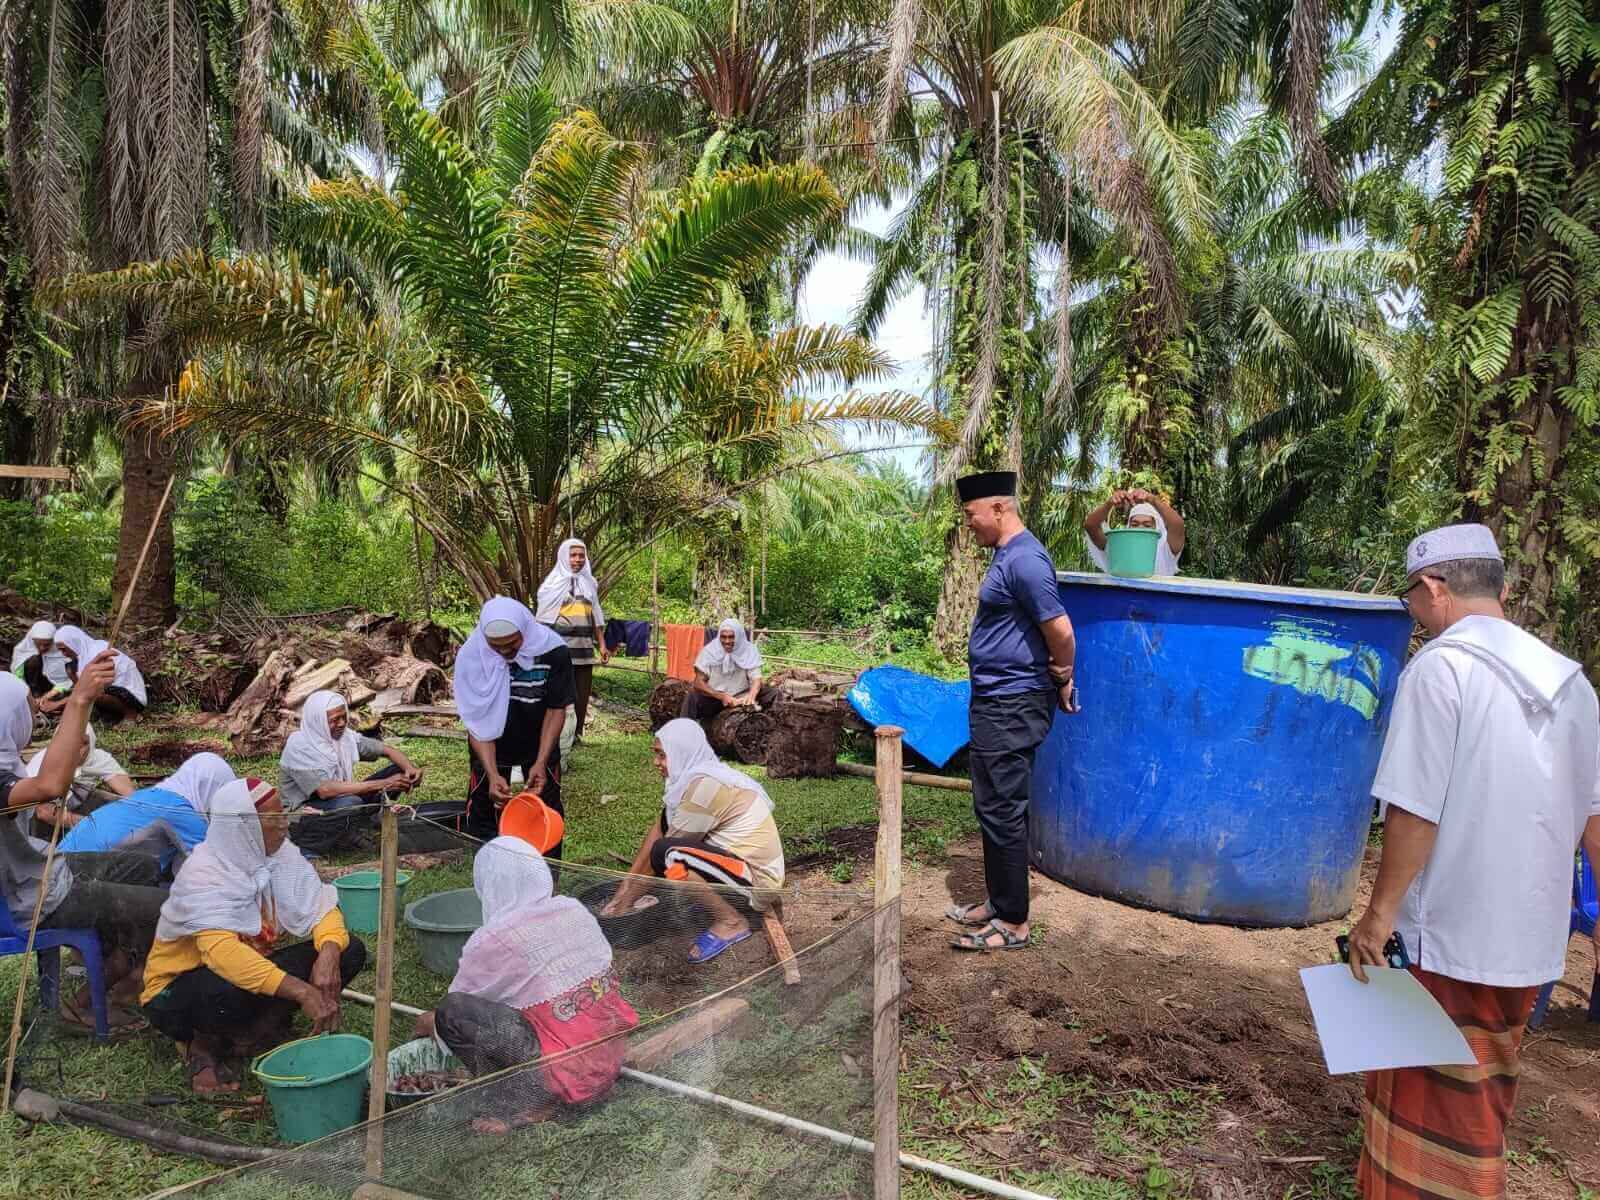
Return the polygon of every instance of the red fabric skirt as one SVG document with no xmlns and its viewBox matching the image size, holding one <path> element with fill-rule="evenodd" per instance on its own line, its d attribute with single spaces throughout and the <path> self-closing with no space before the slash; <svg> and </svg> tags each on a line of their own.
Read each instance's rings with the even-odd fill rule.
<svg viewBox="0 0 1600 1200">
<path fill-rule="evenodd" d="M 610 970 L 548 1001 L 522 1009 L 523 1016 L 539 1038 L 544 1083 L 547 1090 L 560 1101 L 573 1106 L 593 1100 L 609 1089 L 619 1076 L 629 1039 L 619 1035 L 638 1026 L 640 1017 L 622 995 L 616 971 Z"/>
<path fill-rule="evenodd" d="M 1368 1072 L 1363 1106 L 1364 1144 L 1357 1178 L 1365 1200 L 1469 1200 L 1503 1197 L 1506 1191 L 1505 1132 L 1514 1104 L 1520 1070 L 1519 1049 L 1537 991 L 1536 987 L 1504 988 L 1458 981 L 1414 967 L 1409 969 L 1457 1025 L 1477 1057 L 1477 1065 Z"/>
</svg>

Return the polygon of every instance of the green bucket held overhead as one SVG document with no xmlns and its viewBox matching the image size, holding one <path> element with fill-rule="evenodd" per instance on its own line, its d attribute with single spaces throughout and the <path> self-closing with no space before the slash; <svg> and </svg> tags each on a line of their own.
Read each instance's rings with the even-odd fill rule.
<svg viewBox="0 0 1600 1200">
<path fill-rule="evenodd" d="M 357 1124 L 363 1117 L 363 1102 L 372 1055 L 370 1040 L 354 1034 L 328 1034 L 291 1041 L 255 1059 L 251 1071 L 260 1080 L 270 1102 L 282 1141 L 291 1143 L 309 1142 Z"/>
<path fill-rule="evenodd" d="M 363 870 L 337 878 L 334 882 L 338 895 L 338 903 L 347 927 L 356 932 L 374 934 L 378 931 L 380 916 L 381 886 L 381 872 L 374 870 Z M 396 875 L 396 901 L 397 909 L 403 902 L 406 885 L 411 877 L 410 872 L 398 871 Z"/>
<path fill-rule="evenodd" d="M 1110 574 L 1127 577 L 1148 577 L 1154 573 L 1158 546 L 1161 535 L 1159 530 L 1143 528 L 1122 528 L 1107 532 L 1107 569 Z"/>
</svg>

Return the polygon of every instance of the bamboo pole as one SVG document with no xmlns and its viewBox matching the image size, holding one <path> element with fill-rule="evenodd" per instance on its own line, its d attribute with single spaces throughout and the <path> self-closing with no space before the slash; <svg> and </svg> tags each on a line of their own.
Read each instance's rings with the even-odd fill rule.
<svg viewBox="0 0 1600 1200">
<path fill-rule="evenodd" d="M 394 957 L 397 908 L 396 886 L 398 847 L 398 822 L 394 809 L 387 805 L 382 809 L 380 849 L 380 915 L 376 949 L 377 959 L 376 999 L 373 1016 L 371 1077 L 368 1108 L 368 1129 L 364 1173 L 369 1181 L 380 1182 L 383 1174 L 384 1138 L 383 1118 L 387 1091 L 387 1057 L 389 1051 L 392 1013 Z"/>
<path fill-rule="evenodd" d="M 29 967 L 33 959 L 35 941 L 67 805 L 64 796 L 57 798 L 54 821 L 37 890 L 36 898 L 23 953 L 20 958 L 3 1085 L 0 1089 L 0 1117 L 8 1113 L 27 991 Z M 113 650 L 131 601 L 143 572 L 149 550 L 176 481 L 175 473 L 169 479 L 154 514 L 117 613 L 110 628 L 107 639 L 108 646 Z"/>
<path fill-rule="evenodd" d="M 884 725 L 876 729 L 877 791 L 879 818 L 874 874 L 873 1063 L 874 1144 L 874 1200 L 900 1200 L 900 1164 L 898 1108 L 900 957 L 901 916 L 903 772 L 902 728 Z"/>
<path fill-rule="evenodd" d="M 651 562 L 652 578 L 652 623 L 649 672 L 653 680 L 658 674 L 658 654 L 659 644 L 657 639 L 665 637 L 662 629 L 659 590 L 658 552 L 653 545 Z"/>
<path fill-rule="evenodd" d="M 970 792 L 972 788 L 970 780 L 910 771 L 903 771 L 903 781 L 909 785 Z M 877 778 L 877 768 L 849 762 L 841 761 L 836 763 L 836 772 L 863 778 Z"/>
</svg>

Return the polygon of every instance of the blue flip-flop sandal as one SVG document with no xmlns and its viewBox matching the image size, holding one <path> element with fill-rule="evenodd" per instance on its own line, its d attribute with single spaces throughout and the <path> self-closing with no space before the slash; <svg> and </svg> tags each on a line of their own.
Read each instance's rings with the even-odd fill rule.
<svg viewBox="0 0 1600 1200">
<path fill-rule="evenodd" d="M 729 948 L 749 938 L 752 934 L 751 930 L 747 930 L 729 939 L 722 939 L 708 929 L 698 936 L 688 957 L 691 963 L 703 964 L 713 959 Z"/>
</svg>

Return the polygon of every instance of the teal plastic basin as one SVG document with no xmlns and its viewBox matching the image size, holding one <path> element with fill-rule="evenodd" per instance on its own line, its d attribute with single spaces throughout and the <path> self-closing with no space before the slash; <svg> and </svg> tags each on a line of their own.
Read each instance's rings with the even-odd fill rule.
<svg viewBox="0 0 1600 1200">
<path fill-rule="evenodd" d="M 1141 578 L 1150 576 L 1154 573 L 1160 534 L 1158 529 L 1124 528 L 1107 532 L 1107 573 L 1120 576 Z"/>
<path fill-rule="evenodd" d="M 255 1059 L 251 1070 L 260 1081 L 271 1104 L 281 1139 L 294 1144 L 312 1141 L 357 1124 L 362 1118 L 362 1103 L 368 1084 L 368 1073 L 373 1056 L 370 1040 L 355 1034 L 328 1034 L 291 1041 Z"/>
<path fill-rule="evenodd" d="M 381 892 L 381 871 L 365 870 L 342 876 L 334 881 L 340 909 L 347 927 L 356 932 L 374 934 L 378 932 L 380 916 Z M 408 871 L 396 871 L 396 904 L 402 904 L 407 883 L 411 877 Z"/>
</svg>

